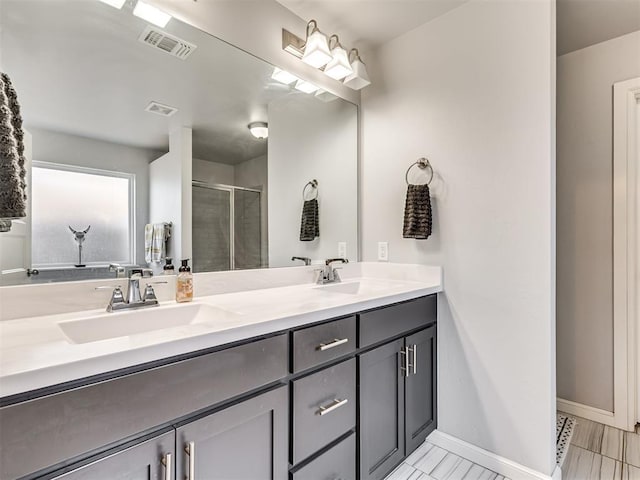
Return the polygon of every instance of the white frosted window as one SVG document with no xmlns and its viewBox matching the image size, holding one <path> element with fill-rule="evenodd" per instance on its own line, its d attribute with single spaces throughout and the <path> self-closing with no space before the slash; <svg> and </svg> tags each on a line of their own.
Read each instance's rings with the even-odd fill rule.
<svg viewBox="0 0 640 480">
<path fill-rule="evenodd" d="M 133 179 L 131 175 L 103 172 L 94 173 L 87 169 L 76 169 L 72 167 L 62 169 L 38 167 L 34 166 L 32 172 L 32 261 L 35 266 L 72 266 L 78 263 L 78 246 L 69 227 L 81 232 L 91 226 L 82 246 L 82 263 L 88 265 L 104 265 L 112 262 L 126 264 L 131 263 L 132 240 L 130 199 Z"/>
</svg>

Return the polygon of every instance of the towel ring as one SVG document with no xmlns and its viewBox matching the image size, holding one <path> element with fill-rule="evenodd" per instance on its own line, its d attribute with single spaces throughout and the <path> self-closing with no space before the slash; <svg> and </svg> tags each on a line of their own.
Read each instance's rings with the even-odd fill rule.
<svg viewBox="0 0 640 480">
<path fill-rule="evenodd" d="M 304 202 L 306 199 L 305 194 L 308 187 L 310 187 L 315 190 L 315 197 L 308 199 L 311 200 L 317 199 L 318 195 L 318 188 L 317 190 L 318 185 L 318 181 L 314 179 L 310 181 L 303 187 L 302 196 Z"/>
<path fill-rule="evenodd" d="M 406 172 L 405 177 L 406 184 L 409 185 L 409 178 L 408 180 L 409 173 L 414 166 L 418 166 L 422 170 L 429 168 L 430 176 L 426 184 L 429 185 L 433 179 L 434 173 L 433 169 L 428 159 L 424 157 L 420 157 L 417 161 L 410 165 Z"/>
</svg>

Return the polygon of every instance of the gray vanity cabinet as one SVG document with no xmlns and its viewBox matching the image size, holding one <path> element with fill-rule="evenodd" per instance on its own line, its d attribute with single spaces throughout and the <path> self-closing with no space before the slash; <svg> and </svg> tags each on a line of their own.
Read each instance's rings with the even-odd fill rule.
<svg viewBox="0 0 640 480">
<path fill-rule="evenodd" d="M 170 432 L 163 434 L 111 455 L 92 462 L 63 474 L 53 477 L 54 480 L 143 480 L 164 480 L 173 478 L 175 451 L 174 453 L 175 439 L 175 433 L 172 429 Z"/>
<path fill-rule="evenodd" d="M 401 369 L 402 360 L 400 353 L 404 347 L 404 340 L 400 339 L 386 344 L 359 356 L 360 382 L 360 480 L 376 480 L 384 478 L 405 456 L 404 402 L 405 398 L 404 375 Z"/>
<path fill-rule="evenodd" d="M 287 387 L 281 387 L 178 427 L 176 433 L 176 478 L 188 480 L 286 480 L 288 468 L 288 400 Z"/>
</svg>

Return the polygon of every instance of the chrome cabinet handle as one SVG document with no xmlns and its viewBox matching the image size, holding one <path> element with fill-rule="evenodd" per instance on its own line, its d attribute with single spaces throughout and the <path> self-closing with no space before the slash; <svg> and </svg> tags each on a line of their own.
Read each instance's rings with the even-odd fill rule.
<svg viewBox="0 0 640 480">
<path fill-rule="evenodd" d="M 187 442 L 184 450 L 188 457 L 188 470 L 186 480 L 195 480 L 195 442 Z"/>
<path fill-rule="evenodd" d="M 412 360 L 413 364 L 411 365 L 409 361 L 407 361 L 407 368 L 413 371 L 409 373 L 417 374 L 417 345 L 414 344 L 412 347 L 407 347 L 407 353 L 411 352 L 412 354 Z M 408 354 L 407 355 L 408 358 Z"/>
<path fill-rule="evenodd" d="M 400 355 L 404 356 L 403 357 L 403 363 L 404 365 L 400 367 L 402 372 L 405 377 L 407 377 L 410 375 L 410 371 L 411 367 L 410 366 L 409 353 L 409 349 L 410 348 L 406 347 L 400 351 Z"/>
<path fill-rule="evenodd" d="M 320 406 L 317 412 L 318 415 L 322 416 L 327 414 L 347 404 L 348 403 L 348 399 L 346 398 L 341 400 L 339 399 L 334 399 L 334 401 L 329 405 L 325 407 L 326 406 Z"/>
<path fill-rule="evenodd" d="M 167 453 L 161 460 L 161 462 L 164 467 L 164 480 L 171 480 L 172 462 L 172 455 L 171 453 Z"/>
<path fill-rule="evenodd" d="M 344 338 L 342 339 L 334 339 L 333 341 L 326 343 L 321 343 L 317 348 L 317 350 L 321 351 L 325 351 L 338 346 L 341 345 L 348 343 L 348 338 Z"/>
</svg>

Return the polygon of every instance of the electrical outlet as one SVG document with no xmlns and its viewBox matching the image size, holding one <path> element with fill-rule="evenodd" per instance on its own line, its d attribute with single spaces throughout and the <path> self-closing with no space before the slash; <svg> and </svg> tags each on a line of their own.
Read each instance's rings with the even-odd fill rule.
<svg viewBox="0 0 640 480">
<path fill-rule="evenodd" d="M 338 257 L 341 258 L 347 258 L 347 243 L 345 242 L 338 242 Z"/>
<path fill-rule="evenodd" d="M 378 261 L 388 261 L 388 242 L 378 242 Z"/>
</svg>

